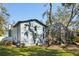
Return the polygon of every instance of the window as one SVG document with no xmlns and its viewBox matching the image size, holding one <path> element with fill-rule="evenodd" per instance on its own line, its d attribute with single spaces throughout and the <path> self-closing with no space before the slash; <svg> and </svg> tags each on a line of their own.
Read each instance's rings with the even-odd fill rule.
<svg viewBox="0 0 79 59">
<path fill-rule="evenodd" d="M 29 28 L 29 24 L 24 24 L 24 30 L 28 30 Z"/>
<path fill-rule="evenodd" d="M 35 31 L 37 31 L 37 26 L 34 27 Z"/>
<path fill-rule="evenodd" d="M 30 26 L 28 24 L 24 24 L 26 26 Z"/>
</svg>

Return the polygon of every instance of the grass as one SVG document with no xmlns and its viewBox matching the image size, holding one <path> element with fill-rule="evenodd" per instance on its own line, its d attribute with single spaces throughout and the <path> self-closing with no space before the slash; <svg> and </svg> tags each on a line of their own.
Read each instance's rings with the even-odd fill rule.
<svg viewBox="0 0 79 59">
<path fill-rule="evenodd" d="M 60 50 L 50 49 L 42 47 L 37 47 L 39 46 L 32 47 L 20 48 L 10 47 L 0 46 L 0 56 L 73 56 L 78 54 L 75 54 L 71 51 L 67 51 L 63 49 L 64 50 Z"/>
</svg>

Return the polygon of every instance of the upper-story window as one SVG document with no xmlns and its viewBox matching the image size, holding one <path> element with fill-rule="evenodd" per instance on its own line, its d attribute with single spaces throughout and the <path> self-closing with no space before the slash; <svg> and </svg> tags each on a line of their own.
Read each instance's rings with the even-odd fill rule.
<svg viewBox="0 0 79 59">
<path fill-rule="evenodd" d="M 35 31 L 37 31 L 37 26 L 34 27 Z"/>
<path fill-rule="evenodd" d="M 29 29 L 29 25 L 28 24 L 24 24 L 24 30 L 28 30 Z"/>
<path fill-rule="evenodd" d="M 29 24 L 24 24 L 25 26 L 29 26 Z"/>
</svg>

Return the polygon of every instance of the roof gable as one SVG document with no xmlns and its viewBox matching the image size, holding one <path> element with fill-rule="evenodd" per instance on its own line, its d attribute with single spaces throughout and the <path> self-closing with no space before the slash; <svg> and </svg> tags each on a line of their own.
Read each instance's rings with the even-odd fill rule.
<svg viewBox="0 0 79 59">
<path fill-rule="evenodd" d="M 31 20 L 19 21 L 13 26 L 15 27 L 21 23 L 31 22 L 34 21 L 46 27 L 47 27 L 47 26 L 38 20 L 36 19 L 29 19 Z"/>
</svg>

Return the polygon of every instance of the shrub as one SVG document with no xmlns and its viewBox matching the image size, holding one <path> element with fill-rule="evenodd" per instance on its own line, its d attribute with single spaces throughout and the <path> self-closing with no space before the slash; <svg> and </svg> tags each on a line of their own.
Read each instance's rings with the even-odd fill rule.
<svg viewBox="0 0 79 59">
<path fill-rule="evenodd" d="M 70 36 L 69 43 L 71 43 L 71 44 L 75 42 L 75 38 L 72 34 L 72 36 Z"/>
<path fill-rule="evenodd" d="M 78 42 L 79 44 L 79 36 L 76 36 L 75 38 L 76 42 Z"/>
<path fill-rule="evenodd" d="M 0 45 L 2 45 L 2 42 L 0 40 Z"/>
<path fill-rule="evenodd" d="M 10 46 L 14 44 L 13 43 L 12 41 L 5 40 L 1 43 L 6 46 Z"/>
</svg>

